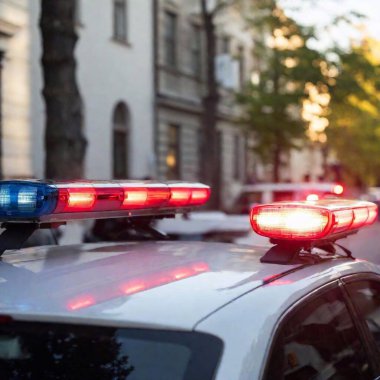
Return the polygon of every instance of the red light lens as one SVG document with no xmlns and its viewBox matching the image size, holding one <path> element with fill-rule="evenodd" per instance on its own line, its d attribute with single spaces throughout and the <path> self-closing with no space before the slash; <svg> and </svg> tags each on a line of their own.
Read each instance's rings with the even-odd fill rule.
<svg viewBox="0 0 380 380">
<path fill-rule="evenodd" d="M 151 187 L 153 188 L 148 188 L 148 195 L 146 205 L 147 207 L 151 207 L 160 206 L 165 204 L 169 201 L 171 194 L 170 189 L 167 187 L 158 188 Z"/>
<path fill-rule="evenodd" d="M 210 188 L 196 188 L 192 190 L 190 205 L 194 206 L 198 205 L 202 205 L 206 203 L 209 199 L 211 194 L 211 192 Z"/>
<path fill-rule="evenodd" d="M 123 208 L 143 208 L 146 204 L 148 197 L 148 190 L 145 188 L 124 188 L 124 196 L 123 205 L 122 203 Z"/>
<path fill-rule="evenodd" d="M 120 209 L 121 205 L 122 205 L 123 199 L 124 194 L 122 189 L 117 187 L 113 188 L 96 188 L 96 201 L 92 211 L 111 211 L 116 209 Z"/>
<path fill-rule="evenodd" d="M 172 188 L 170 189 L 171 193 L 171 196 L 168 205 L 171 206 L 176 207 L 188 205 L 191 197 L 192 193 L 191 189 L 187 188 Z"/>
<path fill-rule="evenodd" d="M 332 232 L 335 233 L 343 232 L 347 230 L 351 227 L 353 221 L 354 215 L 353 210 L 348 209 L 346 210 L 339 210 L 334 212 L 335 221 L 334 226 Z"/>
<path fill-rule="evenodd" d="M 96 193 L 94 188 L 90 187 L 81 187 L 77 188 L 59 188 L 58 202 L 54 213 L 76 212 L 81 211 L 90 211 L 93 207 L 95 203 L 96 199 Z"/>
<path fill-rule="evenodd" d="M 54 214 L 71 213 L 78 213 L 76 217 L 78 220 L 82 215 L 78 214 L 83 212 L 83 218 L 114 217 L 121 217 L 123 213 L 115 213 L 118 211 L 126 211 L 126 217 L 140 213 L 136 210 L 148 210 L 147 214 L 155 215 L 154 209 L 164 211 L 159 213 L 164 214 L 165 209 L 176 209 L 190 207 L 204 204 L 208 200 L 210 193 L 210 189 L 204 185 L 180 183 L 175 185 L 162 183 L 156 183 L 144 182 L 138 183 L 98 182 L 74 183 L 58 183 L 58 199 Z M 109 213 L 103 216 L 97 212 L 116 212 L 114 213 Z M 53 219 L 56 221 L 60 218 L 56 214 Z M 171 210 L 171 212 L 179 212 L 182 210 Z M 94 212 L 93 216 L 89 217 L 90 212 Z M 67 216 L 61 216 L 64 221 Z"/>
<path fill-rule="evenodd" d="M 316 202 L 311 205 L 307 202 L 289 203 L 277 203 L 266 205 L 255 206 L 251 212 L 251 223 L 254 231 L 261 235 L 274 239 L 283 240 L 316 240 L 332 236 L 339 233 L 356 230 L 375 221 L 377 216 L 377 205 L 367 202 L 362 202 L 339 200 L 332 201 L 320 201 Z"/>
<path fill-rule="evenodd" d="M 288 207 L 278 206 L 260 207 L 254 208 L 251 214 L 251 222 L 254 230 L 259 234 L 275 239 L 292 239 L 303 240 L 312 238 L 317 239 L 323 236 L 325 230 L 331 222 L 330 214 L 325 210 L 314 208 L 287 206 Z"/>
<path fill-rule="evenodd" d="M 94 189 L 68 189 L 68 199 L 66 208 L 69 210 L 84 210 L 91 209 L 94 205 L 96 198 L 96 194 Z"/>
</svg>

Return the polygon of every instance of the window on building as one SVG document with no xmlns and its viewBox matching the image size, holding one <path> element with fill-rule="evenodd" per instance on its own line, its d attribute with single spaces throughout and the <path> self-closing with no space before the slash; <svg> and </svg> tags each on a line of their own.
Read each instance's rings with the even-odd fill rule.
<svg viewBox="0 0 380 380">
<path fill-rule="evenodd" d="M 177 18 L 176 14 L 167 11 L 165 14 L 165 27 L 164 31 L 165 47 L 165 64 L 170 67 L 177 67 Z"/>
<path fill-rule="evenodd" d="M 129 113 L 128 108 L 125 103 L 121 102 L 117 104 L 114 110 L 113 117 L 113 178 L 118 179 L 124 179 L 128 178 L 128 150 L 129 140 L 128 136 L 129 132 Z"/>
<path fill-rule="evenodd" d="M 245 54 L 244 47 L 242 46 L 240 46 L 238 51 L 239 69 L 239 76 L 240 86 L 242 89 L 245 83 Z"/>
<path fill-rule="evenodd" d="M 127 4 L 126 0 L 114 0 L 113 7 L 114 7 L 113 11 L 114 11 L 113 17 L 114 33 L 114 39 L 123 42 L 127 42 Z"/>
<path fill-rule="evenodd" d="M 311 379 L 371 379 L 371 368 L 360 338 L 339 289 L 335 289 L 327 292 L 302 305 L 282 327 L 272 352 L 272 357 L 269 363 L 266 379 L 281 379 L 288 380 Z"/>
<path fill-rule="evenodd" d="M 234 166 L 233 171 L 234 175 L 233 176 L 235 180 L 240 180 L 241 164 L 241 157 L 242 153 L 240 147 L 240 136 L 236 135 L 234 138 Z"/>
<path fill-rule="evenodd" d="M 230 54 L 230 37 L 228 36 L 223 36 L 221 40 L 221 53 L 224 54 Z"/>
<path fill-rule="evenodd" d="M 201 74 L 201 43 L 202 45 L 201 38 L 202 34 L 201 33 L 201 28 L 197 25 L 192 25 L 191 51 L 191 59 L 192 71 L 198 78 Z"/>
<path fill-rule="evenodd" d="M 79 24 L 81 23 L 82 19 L 81 9 L 82 3 L 81 5 L 81 0 L 75 0 L 75 13 L 74 18 L 76 23 Z"/>
<path fill-rule="evenodd" d="M 167 175 L 166 175 L 168 180 L 176 180 L 181 179 L 180 166 L 180 126 L 176 125 L 169 125 L 168 130 L 168 148 L 166 157 Z"/>
</svg>

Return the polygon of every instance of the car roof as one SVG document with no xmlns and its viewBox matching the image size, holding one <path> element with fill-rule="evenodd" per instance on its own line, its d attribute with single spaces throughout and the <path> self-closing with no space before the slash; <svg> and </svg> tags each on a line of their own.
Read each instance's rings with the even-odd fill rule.
<svg viewBox="0 0 380 380">
<path fill-rule="evenodd" d="M 220 243 L 188 242 L 140 242 L 138 243 L 87 244 L 74 246 L 30 248 L 4 254 L 0 263 L 0 314 L 12 316 L 16 319 L 29 320 L 66 321 L 70 320 L 76 323 L 89 323 L 175 329 L 191 329 L 200 321 L 240 297 L 263 285 L 264 281 L 298 269 L 301 265 L 264 264 L 259 261 L 268 248 Z"/>
<path fill-rule="evenodd" d="M 332 191 L 333 186 L 337 184 L 333 183 L 308 182 L 307 182 L 302 183 L 262 183 L 246 185 L 242 186 L 242 192 L 268 191 L 300 191 L 314 189 L 312 190 L 327 191 Z"/>
<path fill-rule="evenodd" d="M 35 316 L 90 318 L 127 322 L 129 324 L 157 325 L 176 328 L 190 328 L 199 320 L 239 296 L 261 285 L 264 279 L 298 266 L 264 265 L 259 262 L 266 249 L 217 243 L 189 242 L 140 242 L 138 243 L 106 244 L 87 244 L 74 246 L 29 248 L 5 254 L 0 263 L 0 291 L 2 295 L 0 301 L 0 314 Z M 152 288 L 128 296 L 123 294 L 123 287 L 142 282 L 148 284 Z M 178 279 L 169 278 L 166 284 L 161 284 L 157 278 L 162 277 L 164 282 L 169 273 L 177 273 Z M 192 271 L 199 266 L 200 272 Z"/>
</svg>

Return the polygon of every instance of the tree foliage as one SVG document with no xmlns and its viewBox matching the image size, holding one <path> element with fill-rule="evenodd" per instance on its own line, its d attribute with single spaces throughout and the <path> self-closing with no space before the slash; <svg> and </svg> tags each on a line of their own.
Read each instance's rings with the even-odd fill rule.
<svg viewBox="0 0 380 380">
<path fill-rule="evenodd" d="M 249 130 L 253 132 L 255 139 L 255 150 L 263 162 L 273 165 L 273 180 L 278 182 L 281 165 L 281 157 L 292 149 L 297 147 L 299 142 L 304 139 L 307 125 L 302 119 L 302 101 L 306 96 L 305 90 L 306 84 L 311 83 L 317 86 L 325 86 L 326 79 L 321 70 L 321 63 L 326 61 L 323 54 L 309 47 L 309 41 L 314 38 L 314 29 L 303 27 L 291 18 L 286 16 L 284 12 L 278 5 L 276 0 L 258 0 L 253 11 L 255 17 L 250 20 L 255 37 L 255 46 L 256 60 L 259 64 L 256 73 L 257 78 L 247 85 L 244 91 L 237 97 L 245 108 L 246 120 Z"/>
<path fill-rule="evenodd" d="M 335 152 L 345 174 L 346 180 L 359 184 L 380 184 L 380 59 L 374 55 L 380 48 L 380 44 L 373 40 L 367 39 L 359 46 L 354 47 L 348 52 L 337 51 L 339 58 L 339 75 L 335 84 L 330 90 L 332 97 L 330 108 L 330 125 L 328 129 L 328 139 L 330 148 Z"/>
</svg>

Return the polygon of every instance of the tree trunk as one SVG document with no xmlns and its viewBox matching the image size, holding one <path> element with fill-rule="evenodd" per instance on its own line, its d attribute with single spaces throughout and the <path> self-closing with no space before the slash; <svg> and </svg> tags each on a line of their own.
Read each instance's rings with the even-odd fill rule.
<svg viewBox="0 0 380 380">
<path fill-rule="evenodd" d="M 219 154 L 220 145 L 218 141 L 219 136 L 217 131 L 218 109 L 219 96 L 215 68 L 216 44 L 214 17 L 213 13 L 207 10 L 207 0 L 201 0 L 201 5 L 204 29 L 206 40 L 206 54 L 207 84 L 206 93 L 203 99 L 202 132 L 202 151 L 201 173 L 202 181 L 211 186 L 212 190 L 212 196 L 209 203 L 210 208 L 219 208 L 221 197 L 221 180 L 220 176 L 221 166 Z"/>
<path fill-rule="evenodd" d="M 43 93 L 46 109 L 45 144 L 46 155 L 45 162 L 45 178 L 70 180 L 83 178 L 84 172 L 84 160 L 86 148 L 86 140 L 83 134 L 83 125 L 82 102 L 76 79 L 76 66 L 74 51 L 78 37 L 75 28 L 75 22 L 76 0 L 41 0 L 41 12 L 40 25 L 42 36 L 43 51 L 42 60 L 44 83 Z"/>
<path fill-rule="evenodd" d="M 273 161 L 273 180 L 276 184 L 280 181 L 281 159 L 282 148 L 281 145 L 282 140 L 279 133 L 277 134 L 274 148 Z M 280 92 L 280 83 L 279 70 L 280 60 L 278 52 L 275 48 L 273 52 L 274 57 L 273 68 L 274 68 L 273 73 L 273 93 L 276 99 Z M 273 112 L 277 120 L 280 120 L 281 111 L 278 109 L 278 105 L 276 103 L 274 106 Z"/>
</svg>

